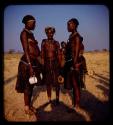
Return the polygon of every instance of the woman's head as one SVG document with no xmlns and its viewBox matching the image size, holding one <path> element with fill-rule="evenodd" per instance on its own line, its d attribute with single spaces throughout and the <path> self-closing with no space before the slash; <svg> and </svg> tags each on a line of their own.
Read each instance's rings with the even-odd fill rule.
<svg viewBox="0 0 113 125">
<path fill-rule="evenodd" d="M 79 24 L 78 20 L 75 18 L 70 19 L 67 23 L 67 28 L 69 32 L 72 32 L 76 30 Z"/>
<path fill-rule="evenodd" d="M 66 48 L 66 42 L 62 41 L 61 43 L 61 47 L 64 48 Z"/>
<path fill-rule="evenodd" d="M 55 28 L 53 27 L 46 27 L 45 30 L 46 36 L 47 34 L 48 39 L 52 39 L 55 33 Z"/>
<path fill-rule="evenodd" d="M 31 15 L 27 15 L 23 17 L 22 23 L 24 23 L 27 29 L 28 28 L 30 30 L 34 30 L 36 21 L 34 17 Z"/>
</svg>

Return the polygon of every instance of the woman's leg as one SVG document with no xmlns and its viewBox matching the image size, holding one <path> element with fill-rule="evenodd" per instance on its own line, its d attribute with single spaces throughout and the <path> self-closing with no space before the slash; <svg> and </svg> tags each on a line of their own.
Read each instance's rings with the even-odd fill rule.
<svg viewBox="0 0 113 125">
<path fill-rule="evenodd" d="M 67 101 L 70 108 L 74 107 L 73 106 L 73 102 L 72 97 L 70 90 L 67 89 L 66 92 L 66 101 Z"/>
<path fill-rule="evenodd" d="M 47 94 L 49 102 L 51 101 L 51 85 L 47 85 Z"/>
<path fill-rule="evenodd" d="M 72 78 L 73 80 L 73 92 L 74 106 L 77 107 L 78 107 L 80 102 L 80 90 L 78 80 L 79 75 L 77 73 L 76 76 L 74 74 Z"/>
<path fill-rule="evenodd" d="M 25 112 L 28 114 L 33 114 L 31 110 L 30 111 L 31 104 L 31 100 L 33 88 L 32 86 L 27 86 L 25 89 L 24 94 L 24 98 L 25 108 Z"/>
<path fill-rule="evenodd" d="M 60 88 L 59 84 L 57 85 L 56 86 L 56 104 L 60 103 L 59 102 L 59 94 Z"/>
</svg>

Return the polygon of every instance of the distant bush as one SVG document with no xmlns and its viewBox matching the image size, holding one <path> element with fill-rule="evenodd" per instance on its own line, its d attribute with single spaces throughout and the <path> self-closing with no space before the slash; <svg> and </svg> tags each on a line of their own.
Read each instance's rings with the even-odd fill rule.
<svg viewBox="0 0 113 125">
<path fill-rule="evenodd" d="M 95 49 L 94 52 L 99 52 L 101 50 Z"/>
<path fill-rule="evenodd" d="M 107 52 L 109 50 L 105 49 L 102 49 L 102 51 Z"/>
<path fill-rule="evenodd" d="M 13 49 L 11 49 L 7 52 L 10 54 L 16 53 L 15 52 L 15 50 Z"/>
<path fill-rule="evenodd" d="M 15 53 L 22 54 L 23 54 L 23 52 L 19 50 Z"/>
</svg>

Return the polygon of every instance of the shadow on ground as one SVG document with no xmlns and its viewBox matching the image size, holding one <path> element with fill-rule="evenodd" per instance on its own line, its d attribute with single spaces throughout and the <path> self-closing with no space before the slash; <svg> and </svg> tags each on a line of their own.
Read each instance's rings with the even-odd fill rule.
<svg viewBox="0 0 113 125">
<path fill-rule="evenodd" d="M 86 117 L 85 119 L 84 115 L 80 114 L 81 113 L 74 111 L 76 110 L 73 110 L 66 105 L 65 102 L 61 101 L 59 105 L 55 105 L 55 99 L 54 101 L 53 99 L 51 104 L 47 102 L 47 103 L 44 104 L 39 107 L 37 107 L 37 114 L 36 112 L 37 121 L 86 121 Z M 82 90 L 81 93 L 80 107 L 85 111 L 83 112 L 87 112 L 92 122 L 93 121 L 102 121 L 109 120 L 110 118 L 110 112 L 109 101 L 102 101 L 97 98 L 92 94 L 88 91 L 86 90 Z M 40 92 L 41 91 L 46 91 L 46 86 L 44 89 L 43 86 L 41 90 L 37 92 L 35 99 L 36 99 Z M 46 108 L 49 106 L 51 107 L 50 109 L 52 110 L 46 111 Z M 66 91 L 62 89 L 62 91 L 59 91 L 64 94 L 65 92 Z"/>
<path fill-rule="evenodd" d="M 15 76 L 13 76 L 4 81 L 5 84 L 7 84 L 14 80 L 17 76 L 16 74 Z"/>
<path fill-rule="evenodd" d="M 37 114 L 36 112 L 37 121 L 85 121 L 84 117 L 80 114 L 76 112 L 77 111 L 71 109 L 62 102 L 61 102 L 57 105 L 55 104 L 55 100 L 52 100 L 51 105 L 50 103 L 46 103 L 37 108 Z M 48 105 L 51 106 L 51 110 L 49 111 L 47 111 L 45 110 Z"/>
<path fill-rule="evenodd" d="M 87 91 L 82 91 L 81 96 L 81 107 L 89 113 L 91 120 L 92 121 L 102 121 L 109 120 L 110 118 L 110 108 L 109 101 L 101 101 L 89 92 L 86 90 Z"/>
</svg>

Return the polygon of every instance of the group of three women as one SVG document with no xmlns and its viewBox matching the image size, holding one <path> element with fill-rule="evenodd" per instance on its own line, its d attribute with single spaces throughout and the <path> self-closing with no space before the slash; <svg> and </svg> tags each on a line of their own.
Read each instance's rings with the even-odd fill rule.
<svg viewBox="0 0 113 125">
<path fill-rule="evenodd" d="M 60 49 L 60 45 L 58 41 L 54 40 L 53 36 L 55 32 L 55 28 L 51 27 L 47 27 L 45 28 L 45 32 L 47 36 L 47 39 L 43 39 L 41 45 L 41 51 L 38 46 L 38 42 L 35 39 L 33 34 L 30 30 L 34 30 L 36 21 L 34 17 L 31 15 L 27 15 L 23 18 L 22 22 L 26 25 L 20 35 L 21 42 L 24 52 L 20 60 L 18 68 L 18 73 L 17 77 L 16 88 L 17 92 L 24 93 L 25 111 L 25 113 L 30 114 L 32 114 L 32 112 L 36 112 L 36 109 L 31 105 L 31 101 L 32 93 L 34 85 L 29 84 L 29 78 L 34 75 L 38 80 L 38 84 L 42 84 L 42 81 L 47 85 L 47 93 L 49 102 L 51 103 L 51 87 L 55 85 L 56 91 L 56 104 L 59 104 L 59 96 L 60 86 L 58 80 L 59 73 L 60 69 L 63 69 L 64 73 L 64 85 L 65 89 L 69 90 L 69 89 L 73 88 L 73 96 L 74 96 L 73 100 L 74 102 L 73 107 L 76 108 L 79 106 L 80 99 L 79 80 L 79 71 L 78 73 L 79 68 L 79 64 L 78 62 L 82 41 L 83 40 L 79 33 L 77 32 L 77 28 L 79 24 L 78 20 L 74 18 L 70 19 L 67 23 L 67 26 L 68 32 L 71 32 L 65 49 L 65 64 L 63 68 L 60 64 L 61 61 L 59 57 Z M 40 73 L 44 74 L 43 75 L 43 81 L 42 79 L 41 81 Z"/>
</svg>

